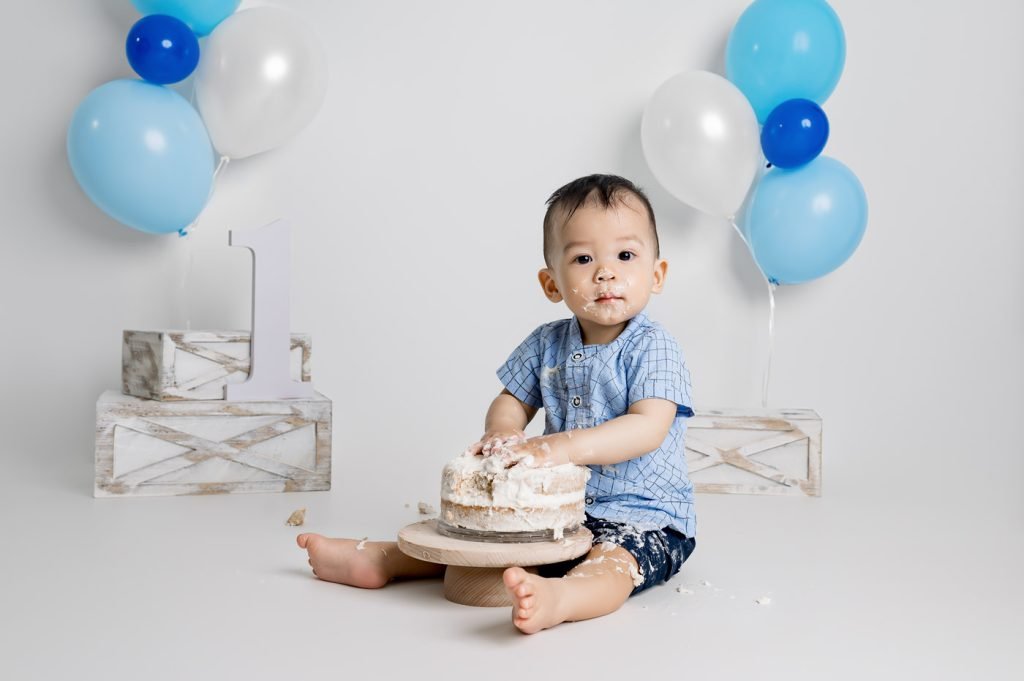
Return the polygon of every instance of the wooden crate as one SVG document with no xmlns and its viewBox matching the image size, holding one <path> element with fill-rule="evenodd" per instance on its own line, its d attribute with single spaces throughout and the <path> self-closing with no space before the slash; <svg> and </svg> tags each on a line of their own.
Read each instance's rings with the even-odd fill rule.
<svg viewBox="0 0 1024 681">
<path fill-rule="evenodd" d="M 95 470 L 95 497 L 328 490 L 331 484 L 331 401 L 319 393 L 310 400 L 282 400 L 259 402 L 217 401 L 185 401 L 165 402 L 141 399 L 111 390 L 102 394 L 97 403 Z"/>
<path fill-rule="evenodd" d="M 247 379 L 250 365 L 250 332 L 202 331 L 147 331 L 125 330 L 123 334 L 122 355 L 122 389 L 125 394 L 162 401 L 185 400 L 224 400 L 224 386 L 228 383 L 240 383 Z M 291 373 L 294 380 L 310 381 L 311 338 L 306 334 L 291 334 Z"/>
<path fill-rule="evenodd" d="M 745 409 L 724 409 L 720 410 L 697 410 L 694 417 L 689 419 L 686 437 L 686 453 L 690 476 L 697 492 L 814 496 L 821 496 L 821 449 L 822 421 L 813 410 L 801 409 L 767 410 Z"/>
</svg>

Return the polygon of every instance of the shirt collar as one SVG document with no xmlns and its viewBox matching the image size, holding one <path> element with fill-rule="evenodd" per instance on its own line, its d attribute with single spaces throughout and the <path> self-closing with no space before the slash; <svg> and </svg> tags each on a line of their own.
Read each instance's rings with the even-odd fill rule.
<svg viewBox="0 0 1024 681">
<path fill-rule="evenodd" d="M 645 311 L 641 311 L 627 322 L 627 326 L 623 330 L 614 340 L 607 344 L 603 345 L 585 346 L 594 348 L 593 353 L 617 349 L 623 343 L 648 325 L 648 319 Z M 585 347 L 582 341 L 581 330 L 577 316 L 573 316 L 570 326 L 569 348 L 570 352 L 581 350 Z"/>
</svg>

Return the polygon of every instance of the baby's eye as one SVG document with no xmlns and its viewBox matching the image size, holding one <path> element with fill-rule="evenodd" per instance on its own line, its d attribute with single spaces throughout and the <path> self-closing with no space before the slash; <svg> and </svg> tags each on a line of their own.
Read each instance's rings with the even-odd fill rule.
<svg viewBox="0 0 1024 681">
<path fill-rule="evenodd" d="M 592 260 L 591 256 L 587 255 L 579 255 L 574 258 L 574 262 L 578 264 L 584 265 L 589 264 Z"/>
<path fill-rule="evenodd" d="M 630 261 L 636 257 L 634 253 L 627 251 L 622 251 L 618 256 L 620 260 L 625 261 Z"/>
</svg>

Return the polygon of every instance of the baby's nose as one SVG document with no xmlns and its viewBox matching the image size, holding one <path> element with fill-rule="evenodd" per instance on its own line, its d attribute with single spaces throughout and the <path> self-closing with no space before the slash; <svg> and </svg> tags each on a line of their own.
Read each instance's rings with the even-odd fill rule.
<svg viewBox="0 0 1024 681">
<path fill-rule="evenodd" d="M 602 267 L 598 269 L 595 275 L 596 281 L 601 282 L 616 278 L 614 274 L 611 270 L 606 267 Z"/>
</svg>

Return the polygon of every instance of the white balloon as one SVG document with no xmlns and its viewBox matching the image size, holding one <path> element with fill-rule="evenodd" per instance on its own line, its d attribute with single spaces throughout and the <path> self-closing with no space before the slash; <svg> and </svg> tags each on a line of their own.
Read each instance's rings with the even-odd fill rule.
<svg viewBox="0 0 1024 681">
<path fill-rule="evenodd" d="M 325 49 L 310 26 L 292 11 L 276 7 L 259 7 L 234 13 L 218 25 L 203 46 L 195 77 L 196 104 L 216 149 L 223 155 L 233 159 L 249 156 L 278 146 L 296 134 L 310 122 L 322 104 L 327 85 L 327 62 Z"/>
<path fill-rule="evenodd" d="M 652 96 L 644 112 L 641 129 L 641 138 L 644 155 L 654 175 L 663 186 L 678 199 L 702 211 L 719 216 L 733 218 L 743 201 L 763 160 L 758 122 L 752 107 L 741 91 L 725 78 L 706 71 L 694 71 L 677 74 L 661 85 Z"/>
</svg>

